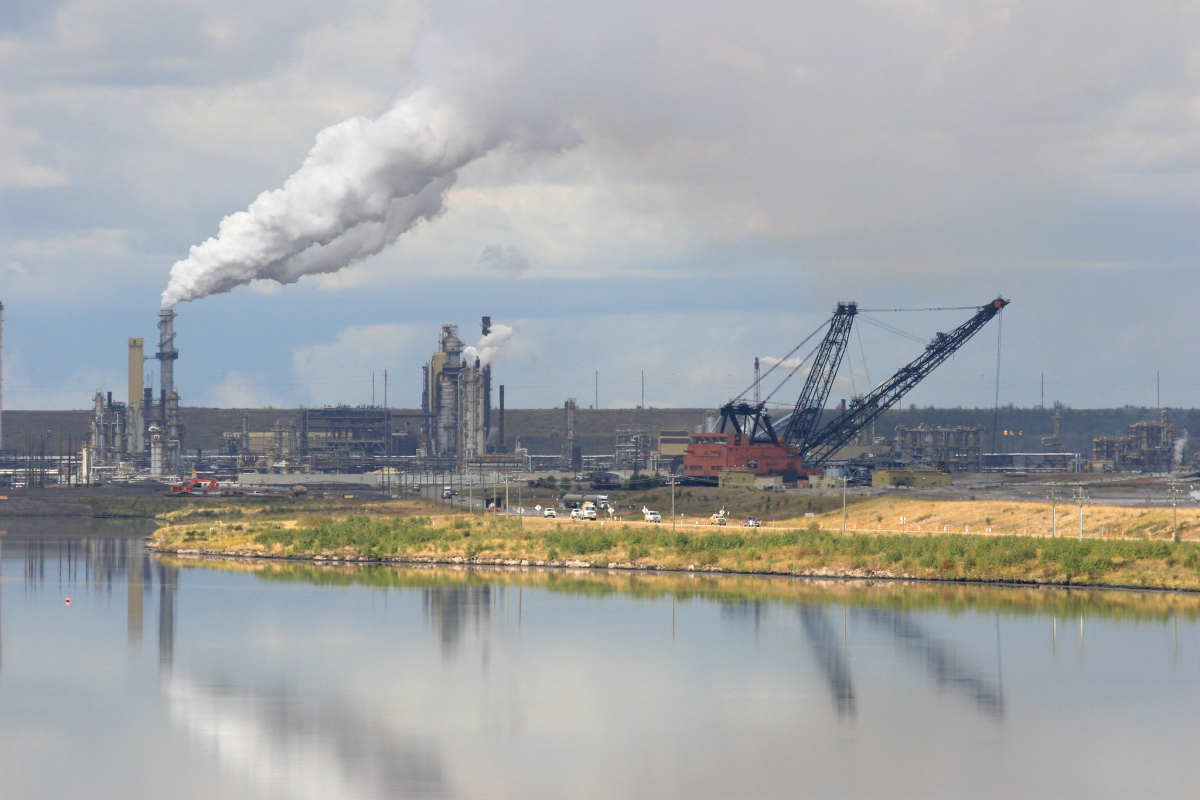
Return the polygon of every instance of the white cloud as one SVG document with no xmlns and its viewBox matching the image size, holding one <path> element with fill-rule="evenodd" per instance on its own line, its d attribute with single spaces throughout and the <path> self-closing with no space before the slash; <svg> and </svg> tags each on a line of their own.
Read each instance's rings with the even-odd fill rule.
<svg viewBox="0 0 1200 800">
<path fill-rule="evenodd" d="M 382 403 L 384 398 L 384 370 L 390 368 L 397 387 L 414 382 L 414 371 L 436 348 L 438 331 L 434 327 L 409 324 L 380 324 L 348 327 L 339 332 L 335 341 L 303 347 L 293 351 L 292 371 L 303 402 L 313 404 L 370 403 L 372 372 L 375 376 L 376 402 Z M 406 401 L 411 404 L 420 394 L 408 392 L 409 396 L 397 393 L 388 398 L 394 406 Z M 407 365 L 407 370 L 396 370 L 398 364 Z"/>
<path fill-rule="evenodd" d="M 36 189 L 68 185 L 69 181 L 67 174 L 64 170 L 38 163 L 30 155 L 30 151 L 36 150 L 43 140 L 37 132 L 16 126 L 10 119 L 1 99 L 0 101 L 0 189 Z"/>
<path fill-rule="evenodd" d="M 264 377 L 260 375 L 249 375 L 236 371 L 228 373 L 222 382 L 210 389 L 206 400 L 195 404 L 221 408 L 234 408 L 279 407 L 284 405 L 276 392 L 267 386 Z"/>
</svg>

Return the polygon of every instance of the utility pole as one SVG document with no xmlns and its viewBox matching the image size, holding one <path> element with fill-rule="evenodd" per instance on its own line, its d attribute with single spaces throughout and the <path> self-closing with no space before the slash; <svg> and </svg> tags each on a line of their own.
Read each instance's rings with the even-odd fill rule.
<svg viewBox="0 0 1200 800">
<path fill-rule="evenodd" d="M 1083 539 L 1084 517 L 1083 512 L 1085 502 L 1088 500 L 1088 494 L 1082 483 L 1078 485 L 1075 495 L 1075 498 L 1079 505 L 1079 540 L 1082 541 Z"/>
<path fill-rule="evenodd" d="M 673 475 L 669 475 L 668 482 L 671 488 L 671 505 L 672 527 L 672 532 L 675 533 L 676 527 L 675 498 L 675 488 L 677 481 L 676 477 Z"/>
<path fill-rule="evenodd" d="M 640 408 L 645 409 L 645 392 L 644 369 L 641 372 L 641 403 Z"/>
<path fill-rule="evenodd" d="M 847 491 L 848 475 L 843 475 L 843 527 L 842 531 L 844 535 L 847 533 Z"/>
<path fill-rule="evenodd" d="M 1057 527 L 1056 503 L 1059 498 L 1059 490 L 1057 487 L 1050 490 L 1049 498 L 1052 504 L 1052 538 L 1058 538 Z"/>
<path fill-rule="evenodd" d="M 594 398 L 594 402 L 593 409 L 599 409 L 598 398 L 598 371 L 595 372 Z"/>
<path fill-rule="evenodd" d="M 1177 543 L 1180 541 L 1177 523 L 1177 517 L 1178 483 L 1173 481 L 1170 485 L 1170 493 L 1172 504 L 1172 518 L 1173 532 L 1172 541 Z"/>
</svg>

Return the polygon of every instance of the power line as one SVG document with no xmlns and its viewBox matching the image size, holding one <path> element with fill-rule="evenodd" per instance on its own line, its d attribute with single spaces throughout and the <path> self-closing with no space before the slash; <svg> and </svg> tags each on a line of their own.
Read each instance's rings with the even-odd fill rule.
<svg viewBox="0 0 1200 800">
<path fill-rule="evenodd" d="M 961 307 L 940 307 L 918 308 L 890 308 L 868 309 L 859 309 L 859 313 L 875 313 L 898 312 L 922 312 L 945 311 L 972 310 L 979 310 L 981 306 L 965 306 Z"/>
<path fill-rule="evenodd" d="M 861 311 L 858 316 L 861 320 L 884 330 L 921 344 L 927 344 L 927 340 L 880 321 L 863 316 Z"/>
</svg>

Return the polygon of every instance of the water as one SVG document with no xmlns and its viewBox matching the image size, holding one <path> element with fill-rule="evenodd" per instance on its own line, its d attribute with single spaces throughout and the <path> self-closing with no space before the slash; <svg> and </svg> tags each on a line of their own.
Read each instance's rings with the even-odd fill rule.
<svg viewBox="0 0 1200 800">
<path fill-rule="evenodd" d="M 596 797 L 1175 797 L 1196 795 L 1200 658 L 1200 598 L 1176 595 L 897 585 L 727 577 L 533 571 L 310 567 L 306 565 L 180 561 L 148 555 L 140 546 L 145 530 L 120 523 L 7 521 L 0 545 L 0 796 L 28 797 Z"/>
</svg>

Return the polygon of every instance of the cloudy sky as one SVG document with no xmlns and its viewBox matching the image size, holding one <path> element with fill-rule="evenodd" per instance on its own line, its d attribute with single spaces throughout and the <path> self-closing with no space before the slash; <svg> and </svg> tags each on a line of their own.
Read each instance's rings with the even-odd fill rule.
<svg viewBox="0 0 1200 800">
<path fill-rule="evenodd" d="M 980 305 L 1001 294 L 1013 301 L 1003 316 L 1000 401 L 1034 406 L 1045 373 L 1046 398 L 1079 407 L 1154 403 L 1157 370 L 1164 404 L 1195 406 L 1200 387 L 1196 324 L 1200 222 L 1200 4 L 1187 2 L 937 2 L 933 0 L 811 0 L 801 3 L 620 0 L 525 3 L 274 0 L 9 0 L 0 6 L 0 296 L 4 304 L 4 400 L 8 408 L 78 408 L 101 386 L 123 393 L 126 337 L 155 338 L 156 312 L 172 266 L 263 192 L 278 188 L 302 165 L 320 131 L 349 117 L 375 118 L 417 93 L 460 111 L 474 133 L 495 132 L 495 141 L 459 170 L 439 215 L 418 224 L 384 251 L 338 272 L 283 286 L 261 281 L 179 306 L 177 382 L 187 405 L 366 403 L 387 369 L 392 405 L 417 404 L 421 372 L 443 322 L 457 322 L 472 343 L 483 313 L 518 330 L 496 372 L 514 406 L 591 405 L 596 371 L 602 407 L 638 404 L 643 370 L 648 405 L 713 406 L 746 388 L 754 356 L 781 356 L 816 328 L 841 298 L 875 308 Z M 999 326 L 992 324 L 904 402 L 988 407 L 993 403 Z M 921 350 L 913 341 L 861 323 L 834 395 L 870 387 Z M 969 311 L 872 315 L 921 339 L 960 323 Z"/>
</svg>

